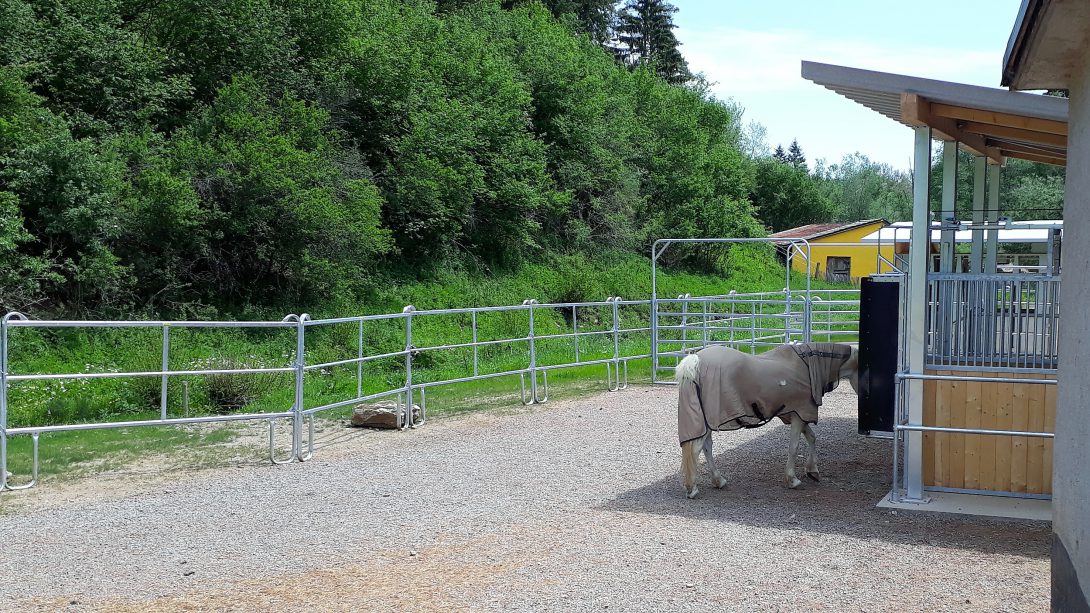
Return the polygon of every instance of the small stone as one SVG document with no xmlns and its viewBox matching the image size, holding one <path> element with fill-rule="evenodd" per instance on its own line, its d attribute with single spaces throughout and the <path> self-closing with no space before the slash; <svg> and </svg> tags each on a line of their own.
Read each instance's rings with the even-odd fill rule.
<svg viewBox="0 0 1090 613">
<path fill-rule="evenodd" d="M 694 584 L 692 583 L 686 583 L 686 588 L 693 588 L 694 586 Z"/>
<path fill-rule="evenodd" d="M 389 493 L 384 493 L 380 495 L 384 498 L 387 498 L 391 496 L 391 494 Z"/>
<path fill-rule="evenodd" d="M 79 605 L 79 601 L 77 600 L 71 600 L 69 604 L 73 606 Z"/>
<path fill-rule="evenodd" d="M 195 574 L 195 571 L 188 571 L 182 574 L 187 577 Z"/>
<path fill-rule="evenodd" d="M 410 550 L 409 555 L 413 557 L 417 556 L 418 554 L 419 553 L 415 550 Z"/>
</svg>

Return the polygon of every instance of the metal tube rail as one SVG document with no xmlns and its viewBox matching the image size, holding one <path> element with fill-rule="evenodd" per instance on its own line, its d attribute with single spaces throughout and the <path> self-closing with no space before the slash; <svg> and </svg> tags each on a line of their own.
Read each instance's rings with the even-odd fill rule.
<svg viewBox="0 0 1090 613">
<path fill-rule="evenodd" d="M 12 320 L 7 323 L 8 327 L 31 328 L 160 328 L 164 327 L 185 328 L 294 328 L 296 324 L 290 322 L 276 321 L 140 321 L 66 320 L 28 320 Z"/>
<path fill-rule="evenodd" d="M 294 372 L 296 367 L 274 367 L 261 369 L 215 369 L 203 370 L 147 371 L 107 373 L 73 373 L 49 374 L 8 375 L 7 380 L 12 381 L 88 379 L 109 379 L 114 378 L 137 377 L 191 376 L 204 375 L 280 373 Z"/>
<path fill-rule="evenodd" d="M 198 417 L 124 421 L 118 422 L 102 422 L 82 424 L 71 424 L 47 426 L 31 426 L 11 428 L 6 431 L 10 435 L 24 435 L 28 434 L 103 429 L 114 429 L 132 427 L 167 426 L 233 421 L 267 420 L 293 417 L 295 412 L 287 411 L 274 413 L 253 413 L 237 415 L 219 415 Z"/>
<path fill-rule="evenodd" d="M 903 373 L 897 373 L 895 376 L 897 380 L 920 380 L 973 382 L 996 383 L 1022 383 L 1052 385 L 1057 385 L 1057 379 L 1037 379 L 994 377 L 980 377 L 953 375 L 935 375 Z"/>
<path fill-rule="evenodd" d="M 942 432 L 964 434 L 1005 436 L 1033 437 L 1042 438 L 1054 438 L 1054 433 L 1047 432 L 1027 431 L 994 430 L 974 428 L 963 428 L 917 425 L 899 424 L 895 424 L 895 428 L 899 430 L 929 432 Z"/>
</svg>

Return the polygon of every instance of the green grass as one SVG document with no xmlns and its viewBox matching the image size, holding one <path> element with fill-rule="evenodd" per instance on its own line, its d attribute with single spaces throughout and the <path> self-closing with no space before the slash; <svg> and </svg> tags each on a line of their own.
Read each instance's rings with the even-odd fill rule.
<svg viewBox="0 0 1090 613">
<path fill-rule="evenodd" d="M 407 303 L 425 309 L 518 304 L 531 297 L 542 303 L 597 301 L 617 295 L 633 301 L 650 297 L 650 265 L 644 257 L 607 253 L 592 259 L 581 256 L 557 257 L 551 264 L 528 264 L 515 273 L 487 277 L 453 270 L 427 282 L 387 286 L 363 303 L 334 307 L 313 304 L 308 310 L 316 318 L 397 312 Z M 162 329 L 13 329 L 9 336 L 12 374 L 120 371 L 157 371 L 161 368 Z M 157 377 L 9 383 L 9 427 L 158 418 L 161 380 Z M 232 441 L 237 430 L 227 424 L 218 428 L 155 427 L 56 433 L 42 436 L 42 473 L 47 477 L 90 462 L 96 470 L 146 454 L 166 454 L 178 448 L 212 447 Z M 170 369 L 289 367 L 295 356 L 295 329 L 170 329 Z M 294 395 L 294 373 L 250 375 L 170 377 L 168 392 L 168 416 L 289 411 Z M 758 249 L 734 249 L 718 275 L 665 270 L 659 277 L 659 297 L 781 290 L 784 270 Z M 507 376 L 431 388 L 426 393 L 430 416 L 519 404 L 519 377 Z M 360 325 L 354 322 L 306 328 L 306 364 L 314 364 L 356 357 Z M 307 372 L 304 381 L 305 406 L 309 408 L 357 397 L 357 366 L 352 364 Z M 460 348 L 423 352 L 413 359 L 413 382 L 419 384 L 473 375 L 473 349 Z M 471 341 L 470 314 L 414 316 L 413 338 L 416 348 Z M 604 364 L 549 371 L 550 398 L 564 397 L 606 388 Z M 526 310 L 478 314 L 478 341 L 525 337 L 530 317 Z M 480 374 L 527 368 L 528 342 L 481 347 L 476 355 Z M 399 319 L 364 323 L 365 353 L 371 355 L 404 350 L 405 322 Z M 362 392 L 370 395 L 404 384 L 404 358 L 400 356 L 367 363 L 363 369 Z M 571 332 L 570 309 L 539 308 L 534 310 L 534 331 L 538 337 Z M 572 339 L 539 339 L 535 341 L 538 366 L 568 363 L 576 357 Z M 609 330 L 613 321 L 611 306 L 579 308 L 580 332 Z M 583 361 L 613 357 L 613 335 L 596 335 L 578 340 Z M 29 473 L 30 437 L 14 436 L 10 443 L 10 469 L 21 474 Z M 621 356 L 649 353 L 650 334 L 642 332 L 622 334 L 618 342 Z M 649 306 L 635 305 L 620 307 L 620 328 L 649 326 Z M 649 360 L 630 363 L 629 377 L 632 382 L 650 381 Z M 277 320 L 281 313 L 246 313 L 239 318 Z M 346 407 L 322 413 L 323 418 L 342 418 L 352 411 Z M 727 331 L 713 332 L 709 340 L 727 339 Z M 662 338 L 680 338 L 680 331 L 663 331 Z M 791 286 L 804 287 L 804 278 L 794 278 Z M 813 288 L 835 287 L 815 280 Z M 844 313 L 833 313 L 833 321 L 845 319 Z M 770 317 L 761 321 L 768 326 L 777 320 Z"/>
</svg>

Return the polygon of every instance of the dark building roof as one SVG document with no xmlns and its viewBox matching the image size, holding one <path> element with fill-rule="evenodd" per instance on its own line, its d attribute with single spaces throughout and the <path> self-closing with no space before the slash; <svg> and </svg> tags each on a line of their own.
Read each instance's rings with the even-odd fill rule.
<svg viewBox="0 0 1090 613">
<path fill-rule="evenodd" d="M 853 222 L 810 224 L 771 234 L 769 238 L 796 239 L 813 240 L 819 238 L 865 226 L 876 223 L 888 224 L 885 219 L 868 219 Z"/>
</svg>

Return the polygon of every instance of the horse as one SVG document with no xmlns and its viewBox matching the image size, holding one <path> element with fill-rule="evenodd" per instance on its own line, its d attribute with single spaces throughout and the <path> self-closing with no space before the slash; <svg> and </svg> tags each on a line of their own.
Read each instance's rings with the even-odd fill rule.
<svg viewBox="0 0 1090 613">
<path fill-rule="evenodd" d="M 715 465 L 712 447 L 712 432 L 762 426 L 776 418 L 791 427 L 785 476 L 787 488 L 794 489 L 802 485 L 794 471 L 800 436 L 805 436 L 809 449 L 805 474 L 815 481 L 820 481 L 816 455 L 816 438 L 810 426 L 816 422 L 823 395 L 836 387 L 840 380 L 847 379 L 858 395 L 858 350 L 854 345 L 829 343 L 792 343 L 755 355 L 718 345 L 709 346 L 687 356 L 677 366 L 675 372 L 679 388 L 678 413 L 678 433 L 681 444 L 683 485 L 690 500 L 699 493 L 696 484 L 697 462 L 702 449 L 716 489 L 724 487 L 727 481 Z"/>
</svg>

